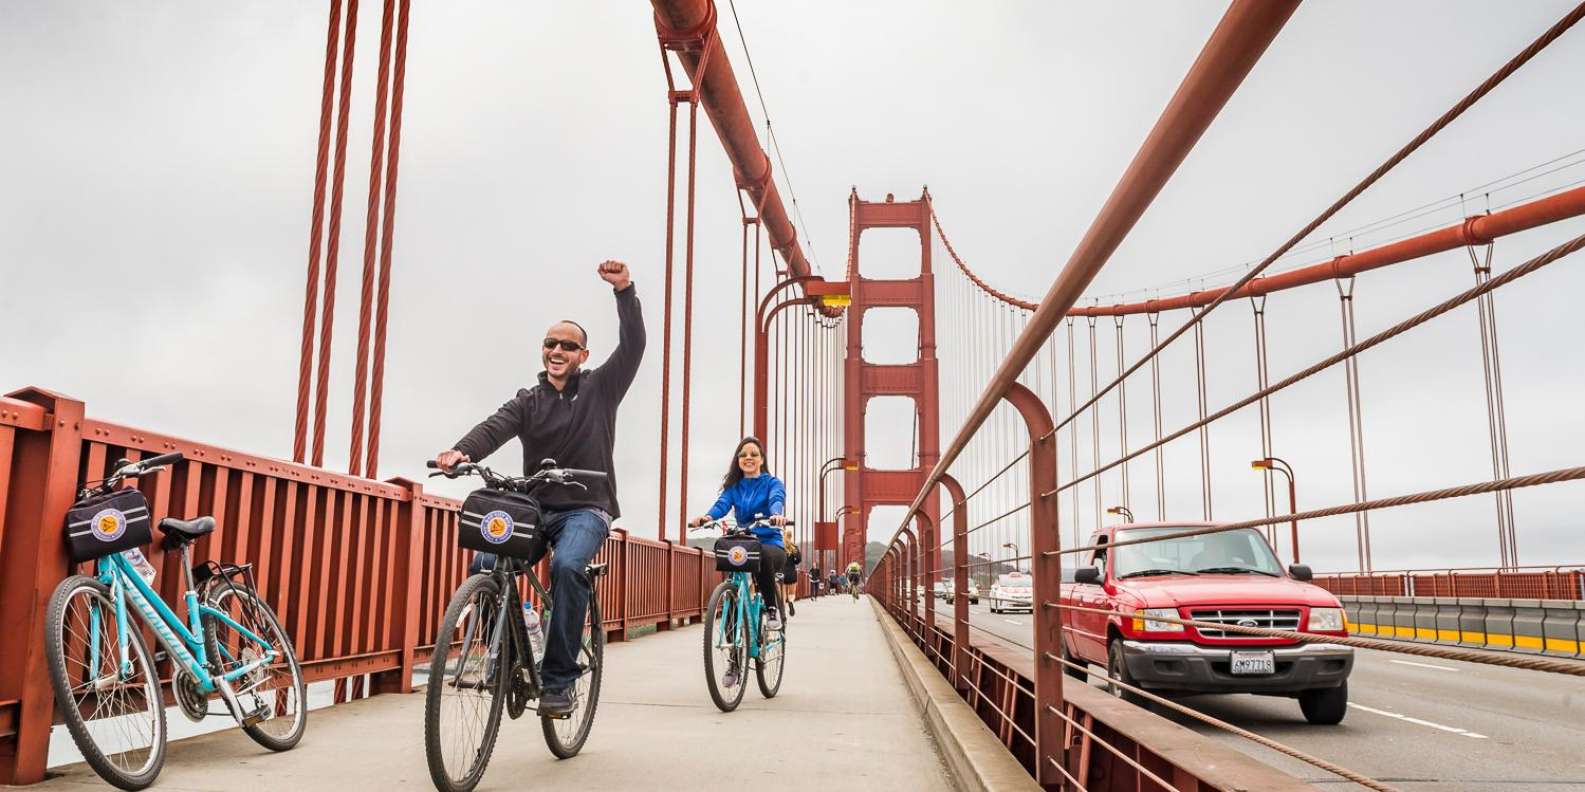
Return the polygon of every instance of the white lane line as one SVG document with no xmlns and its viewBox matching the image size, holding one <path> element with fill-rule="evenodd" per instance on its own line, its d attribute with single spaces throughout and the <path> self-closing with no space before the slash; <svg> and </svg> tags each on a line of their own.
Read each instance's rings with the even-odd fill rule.
<svg viewBox="0 0 1585 792">
<path fill-rule="evenodd" d="M 1451 672 L 1458 672 L 1461 670 L 1456 668 L 1402 660 L 1391 659 L 1389 662 L 1397 664 L 1437 670 Z"/>
<path fill-rule="evenodd" d="M 1488 739 L 1487 736 L 1456 727 L 1448 726 L 1388 711 L 1378 709 L 1350 702 L 1349 707 L 1400 720 L 1459 735 L 1476 739 Z"/>
<path fill-rule="evenodd" d="M 1003 621 L 1010 624 L 1018 625 L 1022 625 L 1023 623 L 1019 621 L 1015 620 L 1009 619 L 1004 618 Z"/>
</svg>

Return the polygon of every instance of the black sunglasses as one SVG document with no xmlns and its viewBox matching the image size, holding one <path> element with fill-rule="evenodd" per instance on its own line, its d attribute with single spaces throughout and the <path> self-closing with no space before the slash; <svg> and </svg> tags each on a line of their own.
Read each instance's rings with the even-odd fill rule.
<svg viewBox="0 0 1585 792">
<path fill-rule="evenodd" d="M 575 341 L 569 340 L 560 340 L 552 338 L 545 338 L 543 342 L 543 348 L 548 350 L 559 345 L 562 350 L 569 352 L 576 352 L 583 349 L 582 345 Z"/>
</svg>

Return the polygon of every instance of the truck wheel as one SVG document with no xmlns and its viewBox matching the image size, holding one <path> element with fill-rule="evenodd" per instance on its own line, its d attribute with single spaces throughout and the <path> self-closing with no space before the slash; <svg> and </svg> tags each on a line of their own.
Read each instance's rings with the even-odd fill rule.
<svg viewBox="0 0 1585 792">
<path fill-rule="evenodd" d="M 1299 696 L 1299 702 L 1302 713 L 1309 723 L 1319 725 L 1335 725 L 1343 720 L 1347 710 L 1347 685 L 1346 680 L 1335 688 L 1314 689 L 1303 691 Z"/>
<path fill-rule="evenodd" d="M 1120 642 L 1115 640 L 1108 645 L 1108 677 L 1126 684 L 1137 686 L 1137 682 L 1130 675 L 1123 657 Z M 1128 703 L 1143 707 L 1148 707 L 1150 701 L 1139 694 L 1109 682 L 1108 687 L 1108 692 Z"/>
</svg>

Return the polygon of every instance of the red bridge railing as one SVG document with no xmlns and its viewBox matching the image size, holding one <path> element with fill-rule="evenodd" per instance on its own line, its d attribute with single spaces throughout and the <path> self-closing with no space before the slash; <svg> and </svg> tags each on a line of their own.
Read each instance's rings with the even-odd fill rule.
<svg viewBox="0 0 1585 792">
<path fill-rule="evenodd" d="M 470 555 L 454 541 L 459 502 L 425 493 L 421 483 L 399 478 L 379 482 L 230 450 L 86 417 L 83 402 L 31 387 L 0 398 L 0 698 L 0 784 L 36 782 L 43 779 L 54 712 L 43 651 L 43 616 L 53 589 L 72 570 L 62 540 L 63 515 L 83 482 L 102 478 L 115 461 L 180 450 L 187 461 L 139 481 L 157 518 L 214 515 L 218 529 L 193 547 L 194 561 L 254 562 L 261 591 L 291 634 L 309 683 L 334 679 L 337 702 L 377 693 L 411 691 L 413 671 L 431 657 L 443 608 L 466 573 Z M 720 577 L 700 549 L 631 536 L 618 528 L 599 554 L 611 567 L 597 589 L 610 640 L 624 640 L 629 629 L 652 625 L 661 630 L 701 617 L 705 597 Z M 155 585 L 168 602 L 180 604 L 179 556 L 163 553 L 156 542 L 143 549 L 159 572 Z"/>
<path fill-rule="evenodd" d="M 1465 598 L 1503 598 L 1569 600 L 1585 600 L 1585 565 L 1563 565 L 1559 566 L 1523 566 L 1510 569 L 1479 567 L 1436 570 L 1410 570 L 1382 571 L 1366 574 L 1339 573 L 1316 576 L 1313 582 L 1338 595 Z"/>
</svg>

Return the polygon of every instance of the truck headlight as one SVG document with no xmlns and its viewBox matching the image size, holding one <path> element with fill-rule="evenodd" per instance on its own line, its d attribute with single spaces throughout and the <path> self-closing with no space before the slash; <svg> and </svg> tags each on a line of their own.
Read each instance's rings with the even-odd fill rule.
<svg viewBox="0 0 1585 792">
<path fill-rule="evenodd" d="M 1310 630 L 1319 631 L 1339 632 L 1345 629 L 1345 620 L 1344 611 L 1339 608 L 1312 608 L 1309 612 L 1309 619 L 1308 626 Z"/>
<path fill-rule="evenodd" d="M 1152 616 L 1156 618 L 1164 617 L 1176 619 L 1180 617 L 1176 608 L 1152 608 L 1138 610 L 1133 621 L 1133 627 L 1135 631 L 1156 632 L 1181 632 L 1185 629 L 1183 625 L 1171 622 L 1153 620 Z"/>
</svg>

